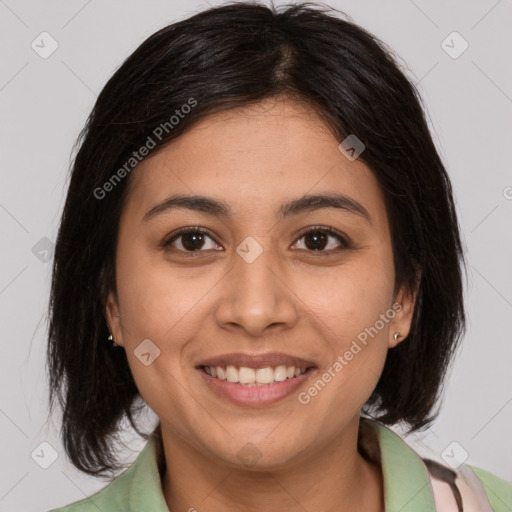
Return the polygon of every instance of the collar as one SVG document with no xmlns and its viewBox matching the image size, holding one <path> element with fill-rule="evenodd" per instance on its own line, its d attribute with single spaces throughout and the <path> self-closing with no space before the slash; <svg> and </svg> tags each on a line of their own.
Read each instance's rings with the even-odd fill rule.
<svg viewBox="0 0 512 512">
<path fill-rule="evenodd" d="M 436 512 L 432 489 L 427 469 L 418 454 L 411 448 L 393 431 L 376 421 L 365 419 L 377 435 L 384 485 L 385 512 Z M 161 458 L 163 449 L 158 427 L 149 437 L 145 446 L 131 466 L 106 487 L 90 498 L 93 503 L 104 510 L 110 510 L 114 505 L 128 511 L 152 510 L 152 512 L 169 512 L 163 493 L 161 482 Z"/>
<path fill-rule="evenodd" d="M 375 421 L 367 420 L 376 432 L 380 449 L 381 463 L 384 485 L 385 512 L 416 512 L 420 510 L 424 512 L 435 512 L 436 510 L 432 488 L 427 468 L 417 453 L 395 433 L 390 429 Z"/>
</svg>

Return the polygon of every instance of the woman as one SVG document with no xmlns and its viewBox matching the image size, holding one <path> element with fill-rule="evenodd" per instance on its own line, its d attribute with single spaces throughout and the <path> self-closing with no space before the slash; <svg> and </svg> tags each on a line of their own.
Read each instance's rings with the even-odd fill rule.
<svg viewBox="0 0 512 512">
<path fill-rule="evenodd" d="M 172 510 L 316 510 L 421 511 L 444 510 L 509 510 L 512 485 L 481 469 L 462 465 L 456 472 L 420 457 L 386 426 L 403 422 L 413 431 L 427 426 L 434 420 L 442 381 L 463 331 L 462 251 L 450 182 L 429 133 L 417 92 L 380 41 L 328 9 L 305 4 L 277 9 L 241 2 L 210 9 L 152 34 L 122 65 L 102 90 L 80 139 L 56 247 L 50 311 L 49 366 L 52 407 L 57 397 L 63 409 L 62 441 L 74 466 L 95 476 L 119 469 L 113 444 L 124 417 L 149 442 L 130 468 L 95 496 L 57 510 Z M 140 431 L 135 421 L 141 398 L 160 419 L 151 435 Z"/>
</svg>

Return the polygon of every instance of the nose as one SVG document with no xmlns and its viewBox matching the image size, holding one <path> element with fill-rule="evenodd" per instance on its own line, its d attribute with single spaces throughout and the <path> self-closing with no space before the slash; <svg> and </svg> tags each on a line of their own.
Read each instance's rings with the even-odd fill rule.
<svg viewBox="0 0 512 512">
<path fill-rule="evenodd" d="M 288 330 L 297 322 L 296 296 L 289 285 L 288 273 L 284 265 L 270 249 L 264 249 L 262 253 L 253 261 L 246 260 L 237 253 L 233 252 L 233 267 L 223 286 L 221 298 L 215 310 L 216 323 L 223 329 L 228 330 L 242 330 L 251 337 L 260 337 L 270 330 Z"/>
</svg>

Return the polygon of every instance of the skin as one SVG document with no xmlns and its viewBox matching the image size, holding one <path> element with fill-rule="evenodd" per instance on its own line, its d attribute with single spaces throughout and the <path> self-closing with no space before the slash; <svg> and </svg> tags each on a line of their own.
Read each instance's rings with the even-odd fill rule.
<svg viewBox="0 0 512 512">
<path fill-rule="evenodd" d="M 395 275 L 389 227 L 382 192 L 371 170 L 359 159 L 350 162 L 338 149 L 339 142 L 313 110 L 286 99 L 208 116 L 176 140 L 142 162 L 129 178 L 134 181 L 120 220 L 116 265 L 117 293 L 110 293 L 106 309 L 107 321 L 116 343 L 123 346 L 140 393 L 161 421 L 167 468 L 161 482 L 169 510 L 250 511 L 286 511 L 384 510 L 381 468 L 367 462 L 356 450 L 360 411 L 378 382 L 388 351 L 409 334 L 415 294 L 404 288 L 395 291 Z M 212 392 L 194 367 L 202 358 L 234 352 L 257 353 L 279 351 L 313 360 L 318 369 L 297 392 L 306 390 L 345 352 L 364 329 L 371 326 L 398 301 L 403 307 L 371 340 L 306 406 L 298 402 L 296 392 L 273 404 L 262 406 L 238 406 Z M 280 221 L 276 213 L 280 205 L 305 193 L 343 193 L 363 205 L 371 215 L 371 223 L 355 213 L 331 208 L 306 211 Z M 205 195 L 230 204 L 233 218 L 221 219 L 205 213 L 183 209 L 169 211 L 144 222 L 141 218 L 156 204 L 175 193 Z M 202 226 L 213 233 L 191 257 L 181 236 L 165 249 L 159 245 L 169 235 L 186 226 Z M 310 226 L 331 226 L 351 239 L 347 249 L 331 234 L 321 251 L 312 251 L 301 231 Z M 264 250 L 256 260 L 248 264 L 235 250 L 248 235 L 254 238 Z M 141 341 L 150 338 L 161 354 L 147 367 L 133 353 Z M 243 464 L 236 454 L 250 441 L 262 456 L 252 468 Z"/>
</svg>

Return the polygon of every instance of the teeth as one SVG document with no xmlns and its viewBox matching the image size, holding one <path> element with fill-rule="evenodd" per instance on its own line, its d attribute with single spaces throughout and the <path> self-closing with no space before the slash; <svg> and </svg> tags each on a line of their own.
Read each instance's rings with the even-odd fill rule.
<svg viewBox="0 0 512 512">
<path fill-rule="evenodd" d="M 238 378 L 235 382 L 239 381 L 242 384 L 249 384 L 254 383 L 256 375 L 256 373 L 254 369 L 249 368 L 245 367 L 241 367 L 239 371 L 238 372 Z M 233 370 L 230 371 L 232 372 L 236 372 L 236 368 L 232 366 Z"/>
<path fill-rule="evenodd" d="M 298 377 L 306 371 L 306 368 L 302 368 L 298 367 L 281 365 L 274 368 L 268 367 L 256 369 L 245 367 L 238 368 L 233 365 L 227 365 L 227 367 L 203 367 L 205 372 L 213 377 L 233 383 L 238 383 L 242 385 L 264 385 L 271 384 L 275 382 L 281 382 L 287 379 Z"/>
<path fill-rule="evenodd" d="M 287 371 L 286 366 L 282 365 L 275 368 L 274 373 L 274 380 L 278 382 L 286 380 L 287 376 Z"/>
<path fill-rule="evenodd" d="M 274 382 L 274 374 L 275 374 L 274 370 L 270 367 L 265 367 L 267 368 L 261 368 L 256 370 L 255 375 L 255 379 L 257 383 L 264 384 L 269 384 L 273 382 Z"/>
<path fill-rule="evenodd" d="M 226 377 L 228 381 L 234 383 L 239 382 L 239 373 L 235 367 L 231 365 L 228 365 L 226 369 Z"/>
</svg>

